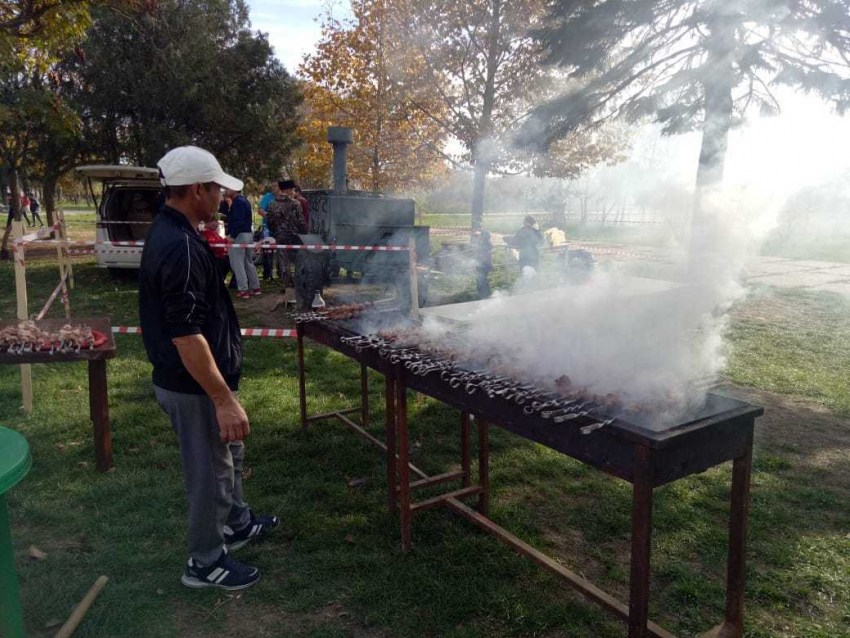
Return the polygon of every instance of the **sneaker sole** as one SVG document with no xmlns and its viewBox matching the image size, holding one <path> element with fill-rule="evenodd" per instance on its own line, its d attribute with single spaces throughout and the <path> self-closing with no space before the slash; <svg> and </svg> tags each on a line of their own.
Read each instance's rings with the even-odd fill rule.
<svg viewBox="0 0 850 638">
<path fill-rule="evenodd" d="M 195 589 L 201 589 L 213 587 L 223 589 L 227 591 L 236 591 L 246 589 L 252 586 L 258 582 L 260 578 L 259 573 L 256 579 L 245 584 L 228 586 L 220 584 L 211 583 L 187 576 L 185 574 L 181 577 L 181 581 L 184 586 Z"/>
</svg>

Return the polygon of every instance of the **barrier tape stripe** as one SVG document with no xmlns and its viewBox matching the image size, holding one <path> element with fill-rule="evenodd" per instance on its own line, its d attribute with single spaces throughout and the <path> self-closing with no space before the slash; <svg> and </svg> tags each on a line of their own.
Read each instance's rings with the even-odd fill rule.
<svg viewBox="0 0 850 638">
<path fill-rule="evenodd" d="M 306 245 L 300 244 L 296 245 L 278 244 L 271 242 L 256 242 L 241 244 L 227 244 L 228 247 L 245 248 L 264 248 L 270 250 L 337 250 L 370 251 L 408 252 L 408 246 L 373 246 L 339 245 L 332 244 L 328 245 Z M 103 246 L 136 247 L 140 248 L 144 246 L 144 241 L 81 241 L 47 240 L 40 241 L 38 245 L 52 245 L 57 244 L 67 246 Z M 24 244 L 28 242 L 15 242 L 13 244 Z M 222 243 L 217 245 L 226 245 Z"/>
<path fill-rule="evenodd" d="M 297 336 L 297 331 L 293 329 L 254 328 L 241 329 L 242 336 L 255 337 L 284 338 L 293 338 Z M 143 330 L 139 327 L 112 327 L 113 334 L 141 334 Z"/>
<path fill-rule="evenodd" d="M 53 302 L 63 287 L 67 279 L 69 271 L 66 270 L 65 274 L 61 277 L 58 285 L 48 299 L 46 303 L 37 316 L 35 320 L 41 320 L 49 310 Z M 63 292 L 63 301 L 65 300 L 66 296 Z"/>
</svg>

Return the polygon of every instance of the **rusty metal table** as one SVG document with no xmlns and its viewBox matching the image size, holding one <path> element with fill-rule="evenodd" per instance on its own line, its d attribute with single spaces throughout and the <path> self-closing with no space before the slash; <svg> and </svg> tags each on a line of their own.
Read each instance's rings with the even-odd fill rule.
<svg viewBox="0 0 850 638">
<path fill-rule="evenodd" d="M 400 514 L 402 549 L 409 550 L 412 544 L 412 516 L 419 511 L 441 506 L 447 507 L 554 574 L 564 582 L 628 623 L 628 638 L 676 638 L 672 634 L 648 619 L 653 493 L 655 488 L 732 460 L 733 465 L 729 529 L 725 621 L 707 633 L 704 638 L 742 638 L 746 535 L 755 419 L 763 413 L 762 408 L 711 394 L 703 415 L 658 433 L 623 421 L 585 436 L 578 427 L 556 427 L 539 417 L 525 414 L 521 406 L 471 397 L 463 387 L 453 389 L 436 375 L 422 376 L 412 373 L 400 364 L 393 365 L 373 350 L 355 348 L 340 339 L 355 334 L 330 322 L 298 324 L 298 354 L 302 425 L 324 418 L 337 418 L 387 452 L 388 504 Z M 489 423 L 588 464 L 633 485 L 630 597 L 627 605 L 494 523 L 487 515 L 489 504 Z M 385 375 L 387 387 L 386 439 L 384 444 L 339 412 L 309 417 L 307 413 L 303 340 L 307 338 L 319 342 L 361 363 L 361 393 L 365 404 L 345 412 L 364 411 L 361 425 L 365 424 L 367 390 L 366 368 L 371 368 Z M 407 395 L 408 389 L 425 394 L 461 411 L 461 471 L 430 477 L 409 462 Z M 459 479 L 461 488 L 418 502 L 411 501 L 413 490 Z M 470 450 L 470 412 L 477 416 L 479 448 L 478 483 L 472 485 Z M 461 499 L 477 497 L 475 509 L 466 505 Z M 411 473 L 421 478 L 411 483 Z"/>
<path fill-rule="evenodd" d="M 69 323 L 73 325 L 86 325 L 104 334 L 108 340 L 99 348 L 82 350 L 72 353 L 61 353 L 35 352 L 18 354 L 0 353 L 0 365 L 40 364 L 86 362 L 88 367 L 90 417 L 93 424 L 96 466 L 99 471 L 108 471 L 113 465 L 111 430 L 108 405 L 106 360 L 116 357 L 116 348 L 109 319 L 100 318 L 73 318 L 71 319 L 49 319 L 37 322 L 38 326 L 44 329 L 54 331 Z M 17 323 L 11 324 L 7 322 L 0 324 L 0 330 Z"/>
</svg>

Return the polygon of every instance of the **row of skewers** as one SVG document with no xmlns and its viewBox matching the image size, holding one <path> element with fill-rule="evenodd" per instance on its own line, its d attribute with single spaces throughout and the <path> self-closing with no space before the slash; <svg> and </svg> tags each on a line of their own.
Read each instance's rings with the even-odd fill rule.
<svg viewBox="0 0 850 638">
<path fill-rule="evenodd" d="M 546 386 L 517 380 L 521 375 L 497 355 L 479 356 L 460 345 L 464 341 L 445 336 L 431 337 L 419 327 L 410 327 L 395 331 L 384 331 L 378 334 L 341 337 L 342 343 L 354 348 L 357 353 L 368 349 L 377 351 L 380 357 L 394 364 L 401 364 L 414 375 L 425 376 L 436 374 L 453 389 L 461 388 L 469 395 L 484 393 L 490 399 L 496 399 L 522 406 L 525 415 L 537 415 L 556 424 L 588 419 L 591 423 L 580 428 L 581 434 L 589 434 L 613 423 L 624 410 L 622 400 L 615 394 L 600 395 L 589 392 L 587 388 L 575 387 L 568 376 L 562 375 Z"/>
<path fill-rule="evenodd" d="M 0 331 L 0 352 L 11 354 L 23 354 L 39 352 L 53 353 L 77 353 L 81 350 L 95 347 L 96 338 L 89 326 L 67 324 L 55 331 L 49 331 L 37 325 L 34 321 L 28 320 L 15 325 L 10 325 Z"/>
</svg>

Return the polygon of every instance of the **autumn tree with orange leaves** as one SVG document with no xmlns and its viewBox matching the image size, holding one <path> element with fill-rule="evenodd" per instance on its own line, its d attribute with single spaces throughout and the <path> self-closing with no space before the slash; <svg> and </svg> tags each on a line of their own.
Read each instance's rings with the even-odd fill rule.
<svg viewBox="0 0 850 638">
<path fill-rule="evenodd" d="M 307 81 L 301 135 L 305 142 L 289 171 L 306 186 L 328 186 L 332 155 L 326 136 L 327 126 L 349 126 L 355 129 L 355 142 L 349 150 L 349 176 L 355 185 L 372 191 L 402 191 L 427 185 L 447 170 L 440 154 L 446 138 L 446 131 L 421 109 L 414 109 L 398 85 L 398 78 L 413 73 L 422 62 L 403 48 L 391 28 L 392 14 L 397 8 L 392 0 L 353 0 L 351 10 L 354 17 L 341 21 L 326 13 L 322 26 L 323 34 L 315 53 L 306 57 L 299 71 Z M 435 93 L 416 96 L 421 101 L 425 100 L 436 113 L 442 113 L 445 108 Z"/>
</svg>

